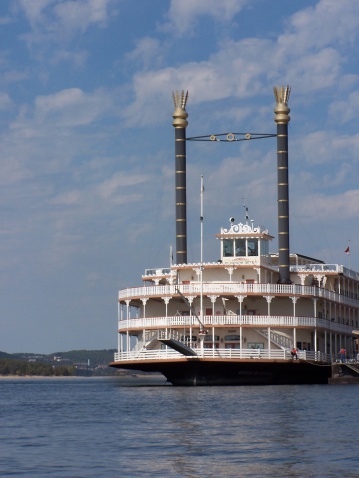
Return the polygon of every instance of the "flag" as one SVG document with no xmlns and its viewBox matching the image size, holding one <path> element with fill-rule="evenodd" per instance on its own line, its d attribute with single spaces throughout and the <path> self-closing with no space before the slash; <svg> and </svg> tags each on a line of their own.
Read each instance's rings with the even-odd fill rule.
<svg viewBox="0 0 359 478">
<path fill-rule="evenodd" d="M 350 253 L 350 247 L 348 246 L 345 250 L 344 252 L 349 255 Z"/>
</svg>

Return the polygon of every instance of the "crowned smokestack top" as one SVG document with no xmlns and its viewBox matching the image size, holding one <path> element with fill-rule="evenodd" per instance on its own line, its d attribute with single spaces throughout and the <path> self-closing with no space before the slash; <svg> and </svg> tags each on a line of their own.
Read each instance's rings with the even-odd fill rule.
<svg viewBox="0 0 359 478">
<path fill-rule="evenodd" d="M 273 87 L 276 103 L 274 110 L 275 115 L 274 120 L 277 124 L 277 166 L 278 188 L 278 242 L 279 264 L 279 282 L 285 284 L 290 283 L 290 273 L 289 232 L 289 206 L 288 165 L 288 124 L 290 120 L 288 102 L 290 94 L 290 86 Z"/>
<path fill-rule="evenodd" d="M 187 119 L 188 115 L 185 109 L 188 97 L 188 92 L 185 93 L 183 90 L 181 94 L 177 91 L 173 93 L 173 99 L 175 110 L 173 114 L 173 125 L 175 129 L 175 186 L 176 190 L 175 194 L 176 200 L 176 264 L 183 264 L 187 263 L 187 235 L 186 212 L 186 128 L 188 124 Z"/>
<path fill-rule="evenodd" d="M 276 101 L 276 105 L 274 111 L 276 115 L 275 116 L 274 121 L 278 124 L 288 124 L 290 120 L 288 102 L 291 90 L 290 86 L 283 87 L 285 86 L 277 87 L 279 86 L 273 88 Z"/>
<path fill-rule="evenodd" d="M 188 90 L 186 93 L 182 90 L 181 96 L 178 91 L 177 91 L 172 94 L 174 106 L 175 110 L 172 116 L 173 116 L 174 120 L 172 124 L 176 128 L 186 128 L 188 125 L 187 119 L 188 115 L 185 108 L 187 103 L 188 97 Z"/>
</svg>

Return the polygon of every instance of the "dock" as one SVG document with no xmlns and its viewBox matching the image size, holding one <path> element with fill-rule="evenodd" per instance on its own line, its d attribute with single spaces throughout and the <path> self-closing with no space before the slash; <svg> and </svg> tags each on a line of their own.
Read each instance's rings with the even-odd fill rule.
<svg viewBox="0 0 359 478">
<path fill-rule="evenodd" d="M 332 365 L 332 377 L 328 379 L 328 384 L 359 384 L 359 362 L 348 362 L 344 363 L 336 363 Z"/>
</svg>

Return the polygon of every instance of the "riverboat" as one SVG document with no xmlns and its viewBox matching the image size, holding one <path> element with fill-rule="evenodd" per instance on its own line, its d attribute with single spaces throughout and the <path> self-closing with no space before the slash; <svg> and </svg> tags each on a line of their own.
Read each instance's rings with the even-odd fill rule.
<svg viewBox="0 0 359 478">
<path fill-rule="evenodd" d="M 169 383 L 182 386 L 219 385 L 327 384 L 331 374 L 331 363 L 337 359 L 339 350 L 344 346 L 349 355 L 354 354 L 355 345 L 353 329 L 358 327 L 359 311 L 359 273 L 338 264 L 328 264 L 318 259 L 289 252 L 288 158 L 287 125 L 289 121 L 289 87 L 275 88 L 276 103 L 278 182 L 278 253 L 269 252 L 273 237 L 266 228 L 256 225 L 249 219 L 247 210 L 242 222 L 230 217 L 228 226 L 221 228 L 217 236 L 220 252 L 217 262 L 204 262 L 202 258 L 196 263 L 188 263 L 186 249 L 185 202 L 185 174 L 177 176 L 179 171 L 185 172 L 186 110 L 187 95 L 175 95 L 174 121 L 176 144 L 176 263 L 170 263 L 169 267 L 146 269 L 142 278 L 143 286 L 119 290 L 118 349 L 111 366 L 116 368 L 162 373 Z M 225 140 L 232 141 L 237 138 L 236 133 L 225 134 Z M 252 139 L 252 135 L 246 133 L 243 140 Z"/>
</svg>

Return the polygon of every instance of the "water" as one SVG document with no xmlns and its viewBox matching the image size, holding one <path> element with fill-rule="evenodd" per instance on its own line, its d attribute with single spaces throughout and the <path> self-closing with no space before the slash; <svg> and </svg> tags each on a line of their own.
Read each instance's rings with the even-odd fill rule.
<svg viewBox="0 0 359 478">
<path fill-rule="evenodd" d="M 344 385 L 182 388 L 160 385 L 150 382 L 142 385 L 141 379 L 54 378 L 50 379 L 0 379 L 0 473 L 1 477 L 74 478 L 194 477 L 346 477 L 359 477 L 358 434 L 359 385 Z"/>
</svg>

